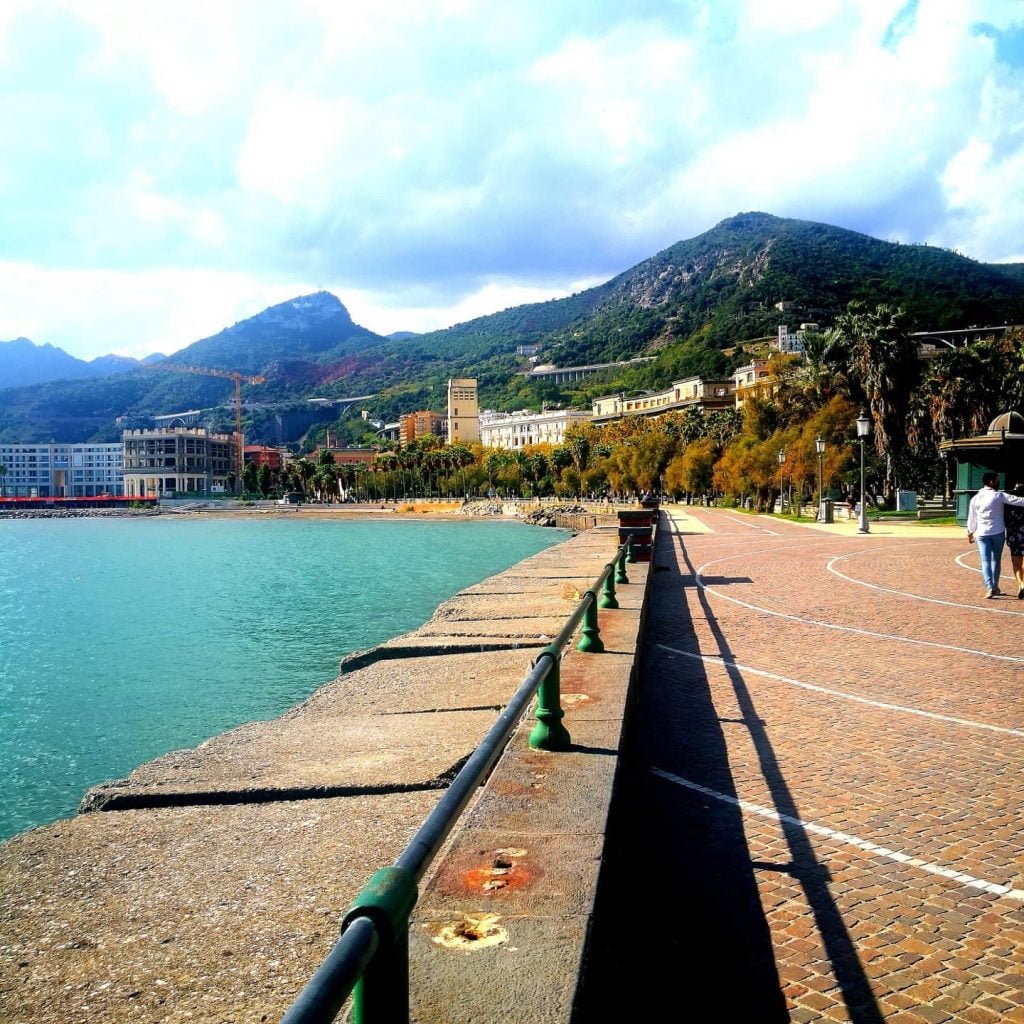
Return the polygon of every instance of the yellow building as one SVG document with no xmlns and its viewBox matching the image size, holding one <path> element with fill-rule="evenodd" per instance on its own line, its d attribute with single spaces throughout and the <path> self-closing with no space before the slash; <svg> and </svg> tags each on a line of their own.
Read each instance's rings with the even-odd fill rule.
<svg viewBox="0 0 1024 1024">
<path fill-rule="evenodd" d="M 474 377 L 448 380 L 447 429 L 449 444 L 461 443 L 465 444 L 480 441 L 477 381 Z"/>
</svg>

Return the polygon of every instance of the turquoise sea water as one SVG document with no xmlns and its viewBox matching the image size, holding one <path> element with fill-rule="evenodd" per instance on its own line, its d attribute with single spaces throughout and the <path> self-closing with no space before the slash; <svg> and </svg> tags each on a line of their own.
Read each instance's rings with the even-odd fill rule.
<svg viewBox="0 0 1024 1024">
<path fill-rule="evenodd" d="M 72 814 L 88 786 L 126 773 L 153 756 L 191 745 L 242 722 L 272 718 L 336 676 L 340 657 L 419 626 L 446 597 L 564 538 L 564 533 L 501 522 L 209 520 L 159 518 L 0 521 L 0 775 L 4 780 L 0 814 L 0 838 Z"/>
</svg>

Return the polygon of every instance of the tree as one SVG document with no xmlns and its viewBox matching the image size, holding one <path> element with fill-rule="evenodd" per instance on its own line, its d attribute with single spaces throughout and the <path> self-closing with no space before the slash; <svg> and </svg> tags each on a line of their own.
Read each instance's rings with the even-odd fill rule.
<svg viewBox="0 0 1024 1024">
<path fill-rule="evenodd" d="M 837 319 L 836 331 L 850 344 L 853 360 L 852 369 L 866 400 L 874 428 L 875 449 L 884 462 L 884 479 L 883 492 L 888 500 L 895 494 L 897 473 L 906 447 L 908 409 L 908 398 L 919 382 L 920 366 L 917 346 L 906 330 L 904 310 L 888 305 L 879 305 L 872 312 L 861 302 L 853 301 Z"/>
<path fill-rule="evenodd" d="M 243 487 L 246 492 L 251 493 L 255 493 L 258 488 L 258 465 L 253 461 L 249 461 L 244 465 L 242 476 Z"/>
<path fill-rule="evenodd" d="M 269 466 L 264 463 L 259 466 L 256 475 L 256 484 L 262 496 L 265 498 L 269 495 L 272 484 L 272 472 Z"/>
</svg>

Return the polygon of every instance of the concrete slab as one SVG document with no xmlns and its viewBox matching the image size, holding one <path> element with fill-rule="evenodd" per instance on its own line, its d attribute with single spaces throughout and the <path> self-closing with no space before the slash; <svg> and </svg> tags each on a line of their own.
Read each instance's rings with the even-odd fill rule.
<svg viewBox="0 0 1024 1024">
<path fill-rule="evenodd" d="M 172 752 L 140 766 L 126 778 L 93 787 L 83 801 L 82 810 L 186 803 L 203 794 L 214 804 L 244 797 L 251 800 L 310 792 L 328 793 L 420 787 L 442 785 L 456 765 L 469 755 L 497 717 L 495 711 L 487 711 L 339 717 L 332 720 L 302 716 L 252 723 L 218 736 L 193 749 Z"/>
<path fill-rule="evenodd" d="M 277 1021 L 335 942 L 341 916 L 374 870 L 393 861 L 441 794 L 420 792 L 381 796 L 230 807 L 182 808 L 87 815 L 23 834 L 0 846 L 0 934 L 0 1019 L 16 1024 L 161 1023 L 189 1021 Z"/>
<path fill-rule="evenodd" d="M 447 655 L 381 660 L 350 672 L 323 687 L 290 714 L 335 717 L 340 714 L 392 714 L 504 706 L 530 668 L 536 652 L 521 647 L 481 653 L 474 649 L 456 649 Z"/>
<path fill-rule="evenodd" d="M 499 637 L 527 640 L 539 640 L 556 636 L 564 623 L 567 616 L 535 615 L 525 615 L 515 619 L 497 620 L 482 618 L 458 620 L 433 620 L 418 631 L 420 637 L 448 636 L 484 637 L 488 638 Z"/>
</svg>

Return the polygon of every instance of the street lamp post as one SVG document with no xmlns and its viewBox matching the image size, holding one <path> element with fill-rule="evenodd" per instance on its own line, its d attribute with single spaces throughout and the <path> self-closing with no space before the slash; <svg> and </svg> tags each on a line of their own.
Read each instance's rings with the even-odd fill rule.
<svg viewBox="0 0 1024 1024">
<path fill-rule="evenodd" d="M 780 448 L 778 452 L 778 461 L 780 468 L 780 496 L 779 501 L 781 514 L 785 511 L 784 494 L 784 466 L 786 459 L 786 455 L 785 450 Z"/>
<path fill-rule="evenodd" d="M 866 534 L 870 532 L 867 514 L 865 480 L 865 442 L 870 430 L 870 421 L 863 409 L 856 421 L 857 436 L 860 444 L 860 511 L 858 533 Z"/>
<path fill-rule="evenodd" d="M 816 517 L 819 521 L 823 520 L 823 457 L 826 445 L 824 441 L 819 435 L 815 442 L 819 463 L 818 511 Z"/>
</svg>

